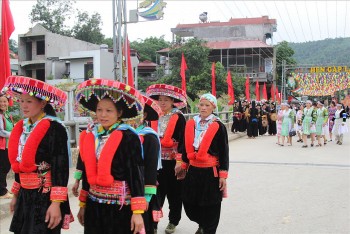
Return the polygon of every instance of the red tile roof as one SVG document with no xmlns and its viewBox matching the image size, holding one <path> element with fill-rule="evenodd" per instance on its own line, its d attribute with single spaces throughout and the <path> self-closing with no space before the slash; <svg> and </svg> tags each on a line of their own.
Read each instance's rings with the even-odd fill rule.
<svg viewBox="0 0 350 234">
<path fill-rule="evenodd" d="M 263 17 L 255 18 L 232 18 L 227 22 L 209 22 L 205 23 L 187 24 L 179 24 L 175 27 L 178 28 L 186 28 L 201 27 L 220 26 L 228 26 L 243 25 L 247 25 L 266 24 L 276 24 L 276 19 L 269 19 L 268 16 L 261 16 Z"/>
<path fill-rule="evenodd" d="M 148 60 L 146 60 L 144 61 L 139 63 L 138 66 L 139 67 L 156 67 L 157 65 L 157 64 L 152 62 Z"/>
</svg>

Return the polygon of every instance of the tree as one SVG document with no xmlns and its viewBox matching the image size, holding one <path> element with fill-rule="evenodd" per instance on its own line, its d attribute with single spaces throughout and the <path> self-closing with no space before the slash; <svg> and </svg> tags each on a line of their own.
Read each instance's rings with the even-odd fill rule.
<svg viewBox="0 0 350 234">
<path fill-rule="evenodd" d="M 18 54 L 18 46 L 17 42 L 13 39 L 10 39 L 9 42 L 9 49 L 16 54 Z"/>
<path fill-rule="evenodd" d="M 70 18 L 72 13 L 74 10 L 72 6 L 75 1 L 67 0 L 37 0 L 37 4 L 32 7 L 32 10 L 29 16 L 31 23 L 40 23 L 43 27 L 52 32 L 55 33 L 68 36 L 72 33 L 71 32 L 65 23 L 66 19 Z"/>
<path fill-rule="evenodd" d="M 104 38 L 102 42 L 102 44 L 107 44 L 108 46 L 108 48 L 113 48 L 113 38 Z"/>
<path fill-rule="evenodd" d="M 72 36 L 76 38 L 77 39 L 85 41 L 96 44 L 102 44 L 104 39 L 104 35 L 101 32 L 102 21 L 101 20 L 101 15 L 98 13 L 94 13 L 93 15 L 89 16 L 88 12 L 82 12 L 78 11 L 77 19 L 76 23 L 72 29 Z"/>
<path fill-rule="evenodd" d="M 157 53 L 157 51 L 165 48 L 170 47 L 170 42 L 168 42 L 164 40 L 164 36 L 159 37 L 161 38 L 154 37 L 150 37 L 140 41 L 134 41 L 130 43 L 130 48 L 134 49 L 139 52 L 140 57 L 140 61 L 144 61 L 147 60 L 151 61 L 155 63 L 157 62 L 157 57 L 156 59 Z"/>
<path fill-rule="evenodd" d="M 277 84 L 281 84 L 282 70 L 282 63 L 284 59 L 286 61 L 286 65 L 294 65 L 297 63 L 295 59 L 292 56 L 294 55 L 294 51 L 289 45 L 287 41 L 282 41 L 276 45 L 275 49 L 277 49 L 276 56 L 277 77 Z"/>
</svg>

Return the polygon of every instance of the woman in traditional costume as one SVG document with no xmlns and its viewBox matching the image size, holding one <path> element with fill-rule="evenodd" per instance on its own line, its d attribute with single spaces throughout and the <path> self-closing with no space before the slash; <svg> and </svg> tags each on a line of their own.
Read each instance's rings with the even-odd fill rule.
<svg viewBox="0 0 350 234">
<path fill-rule="evenodd" d="M 316 112 L 317 117 L 316 122 L 316 134 L 318 142 L 319 143 L 315 146 L 322 147 L 321 138 L 323 138 L 323 144 L 326 145 L 327 143 L 326 135 L 328 128 L 327 124 L 328 122 L 328 112 L 327 108 L 325 108 L 323 103 L 319 101 L 317 104 L 318 106 L 318 108 Z"/>
<path fill-rule="evenodd" d="M 142 156 L 142 147 L 140 139 L 136 131 L 130 125 L 123 123 L 133 118 L 142 118 L 144 103 L 141 94 L 133 88 L 117 81 L 102 79 L 92 79 L 79 84 L 76 91 L 76 100 L 86 109 L 96 113 L 97 123 L 81 133 L 80 138 L 80 157 L 83 164 L 82 173 L 82 188 L 79 195 L 80 205 L 78 216 L 79 221 L 84 227 L 84 234 L 117 234 L 145 232 L 142 216 L 147 206 L 144 194 L 144 164 Z"/>
<path fill-rule="evenodd" d="M 312 102 L 309 100 L 306 101 L 306 106 L 304 109 L 302 120 L 303 132 L 303 148 L 307 148 L 308 147 L 307 142 L 307 136 L 313 134 L 315 128 L 316 116 L 316 112 L 312 106 Z M 313 147 L 313 140 L 311 144 Z"/>
<path fill-rule="evenodd" d="M 68 229 L 70 222 L 74 220 L 71 214 L 67 197 L 68 190 L 67 186 L 69 174 L 69 145 L 67 133 L 65 127 L 57 117 L 53 107 L 60 111 L 66 101 L 67 97 L 66 93 L 39 80 L 18 76 L 10 76 L 6 81 L 2 92 L 12 91 L 16 99 L 20 98 L 20 106 L 25 119 L 19 121 L 14 127 L 9 140 L 9 158 L 12 169 L 15 173 L 15 181 L 11 190 L 14 195 L 10 205 L 10 210 L 14 212 L 13 218 L 10 227 L 10 231 L 19 234 L 42 234 L 46 233 L 55 234 L 61 233 L 61 228 Z"/>
<path fill-rule="evenodd" d="M 220 218 L 222 198 L 227 196 L 226 189 L 226 180 L 228 176 L 229 162 L 229 152 L 227 131 L 225 126 L 213 112 L 217 106 L 217 100 L 212 94 L 205 94 L 201 96 L 199 104 L 199 114 L 187 122 L 185 134 L 185 145 L 186 151 L 182 157 L 182 168 L 187 171 L 183 185 L 183 199 L 185 211 L 190 220 L 198 223 L 199 227 L 196 234 L 215 234 Z"/>
<path fill-rule="evenodd" d="M 277 112 L 276 107 L 274 103 L 271 103 L 270 106 L 270 111 L 268 117 L 268 134 L 274 136 L 277 134 L 277 122 L 276 124 L 277 118 Z"/>
<path fill-rule="evenodd" d="M 149 86 L 146 92 L 148 96 L 156 100 L 162 111 L 162 113 L 158 121 L 158 133 L 161 142 L 162 158 L 162 168 L 158 174 L 158 181 L 159 185 L 157 189 L 157 196 L 159 196 L 161 202 L 161 206 L 163 206 L 166 196 L 169 204 L 169 222 L 165 230 L 166 233 L 173 233 L 181 218 L 182 204 L 181 194 L 182 186 L 182 181 L 177 179 L 177 174 L 181 165 L 181 158 L 184 148 L 183 141 L 186 122 L 185 118 L 182 113 L 174 104 L 186 106 L 186 93 L 182 90 L 174 86 L 162 84 L 157 84 Z M 155 229 L 157 228 L 155 224 Z"/>
<path fill-rule="evenodd" d="M 14 125 L 12 117 L 8 111 L 10 96 L 2 95 L 0 97 L 0 199 L 9 199 L 13 198 L 13 194 L 7 190 L 7 180 L 6 182 L 7 175 L 10 170 L 11 166 L 8 156 L 8 141 L 9 137 Z"/>
<path fill-rule="evenodd" d="M 148 203 L 148 207 L 147 211 L 143 214 L 143 218 L 145 223 L 146 234 L 155 234 L 157 230 L 154 230 L 154 223 L 158 223 L 162 215 L 160 204 L 158 197 L 156 196 L 157 192 L 157 174 L 159 169 L 161 169 L 161 155 L 160 140 L 158 136 L 157 132 L 150 127 L 152 121 L 158 121 L 161 110 L 157 103 L 152 99 L 144 95 L 143 97 L 145 104 L 143 119 L 139 125 L 136 130 L 141 138 L 142 145 L 143 145 L 145 180 L 145 198 Z"/>
<path fill-rule="evenodd" d="M 344 109 L 343 109 L 341 104 L 337 104 L 336 106 L 337 110 L 335 113 L 334 118 L 332 119 L 334 123 L 333 131 L 334 137 L 335 135 L 336 144 L 341 145 L 343 144 L 343 137 L 344 133 L 348 132 L 348 129 L 346 123 L 347 114 Z"/>
<path fill-rule="evenodd" d="M 329 123 L 328 122 L 329 130 L 329 137 L 330 137 L 329 141 L 332 141 L 333 138 L 332 133 L 333 128 L 334 124 L 333 119 L 335 115 L 336 110 L 337 112 L 336 103 L 333 101 L 332 101 L 328 109 L 329 119 L 328 117 Z"/>
<path fill-rule="evenodd" d="M 251 107 L 246 110 L 247 126 L 247 132 L 248 138 L 253 138 L 253 139 L 258 136 L 258 125 L 260 113 L 259 112 L 255 105 L 256 104 L 254 100 L 253 102 L 252 100 Z"/>
<path fill-rule="evenodd" d="M 284 106 L 283 115 L 283 117 L 281 129 L 282 142 L 281 146 L 284 146 L 285 139 L 287 136 L 287 141 L 291 147 L 292 145 L 292 136 L 289 135 L 290 132 L 294 125 L 294 112 L 287 103 L 282 103 L 281 106 Z"/>
</svg>

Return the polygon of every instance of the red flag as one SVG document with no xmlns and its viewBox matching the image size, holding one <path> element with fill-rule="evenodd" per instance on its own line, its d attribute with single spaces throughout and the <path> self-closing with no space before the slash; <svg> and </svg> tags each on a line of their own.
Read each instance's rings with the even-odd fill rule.
<svg viewBox="0 0 350 234">
<path fill-rule="evenodd" d="M 216 92 L 215 77 L 215 62 L 213 62 L 212 65 L 212 96 L 213 94 L 216 98 Z"/>
<path fill-rule="evenodd" d="M 235 98 L 234 97 L 234 89 L 232 83 L 232 78 L 229 70 L 227 76 L 228 92 L 229 97 L 230 95 L 230 100 L 228 104 L 230 105 L 234 103 Z"/>
<path fill-rule="evenodd" d="M 250 101 L 250 88 L 249 79 L 250 79 L 248 75 L 246 76 L 245 89 L 245 95 L 247 100 Z"/>
<path fill-rule="evenodd" d="M 277 85 L 275 89 L 276 100 L 279 104 L 280 102 L 280 97 L 279 94 L 280 96 Z"/>
<path fill-rule="evenodd" d="M 263 92 L 263 99 L 268 100 L 267 95 L 266 84 L 264 81 Z"/>
<path fill-rule="evenodd" d="M 275 101 L 275 95 L 274 86 L 272 83 L 270 92 L 272 101 Z"/>
<path fill-rule="evenodd" d="M 128 77 L 127 84 L 132 87 L 134 87 L 134 81 L 133 70 L 131 62 L 130 49 L 130 44 L 127 36 L 127 57 L 128 73 Z"/>
<path fill-rule="evenodd" d="M 10 59 L 8 42 L 11 35 L 15 28 L 11 12 L 9 5 L 9 0 L 2 0 L 1 15 L 1 29 L 0 50 L 0 88 L 1 90 L 4 85 L 6 78 L 11 75 Z"/>
<path fill-rule="evenodd" d="M 185 60 L 184 53 L 182 53 L 181 65 L 180 74 L 180 75 L 182 79 L 182 91 L 183 89 L 186 93 L 186 76 L 185 72 L 188 68 Z"/>
<path fill-rule="evenodd" d="M 258 79 L 256 82 L 255 92 L 256 94 L 256 100 L 259 101 L 260 101 L 260 89 Z"/>
</svg>

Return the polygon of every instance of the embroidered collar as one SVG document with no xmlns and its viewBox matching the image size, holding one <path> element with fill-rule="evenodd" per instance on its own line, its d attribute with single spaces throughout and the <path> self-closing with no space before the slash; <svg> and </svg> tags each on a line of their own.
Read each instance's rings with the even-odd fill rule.
<svg viewBox="0 0 350 234">
<path fill-rule="evenodd" d="M 102 125 L 99 124 L 95 127 L 97 127 L 96 131 L 96 135 L 99 137 L 101 137 L 107 135 L 108 135 L 119 126 L 121 122 L 117 121 L 119 122 L 114 123 L 108 130 L 104 129 Z"/>
</svg>

